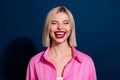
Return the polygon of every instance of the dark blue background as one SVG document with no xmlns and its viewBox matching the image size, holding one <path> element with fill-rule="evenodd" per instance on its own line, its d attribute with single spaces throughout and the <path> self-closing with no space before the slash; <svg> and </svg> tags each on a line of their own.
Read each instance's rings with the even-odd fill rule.
<svg viewBox="0 0 120 80">
<path fill-rule="evenodd" d="M 119 37 L 120 31 L 120 4 L 119 6 L 120 1 L 118 0 L 42 0 L 44 1 L 38 0 L 3 0 L 1 1 L 0 2 L 0 80 L 25 80 L 26 69 L 28 62 L 31 57 L 39 52 L 45 48 L 42 47 L 41 40 L 42 30 L 46 14 L 51 8 L 62 5 L 65 6 L 70 9 L 74 16 L 76 23 L 76 34 L 78 46 L 77 49 L 78 49 L 92 57 L 95 63 L 97 74 L 98 80 L 119 80 L 120 74 L 120 35 Z"/>
</svg>

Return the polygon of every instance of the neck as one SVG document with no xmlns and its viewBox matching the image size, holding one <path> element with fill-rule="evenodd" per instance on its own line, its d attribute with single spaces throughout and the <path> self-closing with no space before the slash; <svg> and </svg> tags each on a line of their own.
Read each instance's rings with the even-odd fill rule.
<svg viewBox="0 0 120 80">
<path fill-rule="evenodd" d="M 67 42 L 65 43 L 58 44 L 56 45 L 52 45 L 50 48 L 50 55 L 53 56 L 58 57 L 62 57 L 68 55 L 72 55 L 71 52 L 71 48 L 68 44 Z"/>
</svg>

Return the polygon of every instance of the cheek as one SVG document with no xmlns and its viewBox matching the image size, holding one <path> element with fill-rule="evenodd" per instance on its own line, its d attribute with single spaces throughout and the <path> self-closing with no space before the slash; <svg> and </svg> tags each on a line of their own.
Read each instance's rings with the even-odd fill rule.
<svg viewBox="0 0 120 80">
<path fill-rule="evenodd" d="M 72 28 L 69 26 L 67 27 L 66 28 L 67 32 L 71 32 Z"/>
<path fill-rule="evenodd" d="M 52 38 L 54 35 L 54 33 L 56 29 L 54 26 L 50 26 L 50 32 L 49 33 Z"/>
<path fill-rule="evenodd" d="M 54 32 L 55 31 L 54 27 L 51 26 L 50 28 L 50 32 Z"/>
<path fill-rule="evenodd" d="M 56 25 L 51 25 L 50 28 L 50 32 L 52 32 L 56 30 Z"/>
<path fill-rule="evenodd" d="M 67 30 L 68 36 L 70 36 L 72 31 L 73 30 L 69 27 Z"/>
</svg>

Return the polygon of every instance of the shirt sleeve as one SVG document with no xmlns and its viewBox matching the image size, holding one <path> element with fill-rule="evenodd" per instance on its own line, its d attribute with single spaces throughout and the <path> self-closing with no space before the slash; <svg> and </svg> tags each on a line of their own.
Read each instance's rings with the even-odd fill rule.
<svg viewBox="0 0 120 80">
<path fill-rule="evenodd" d="M 96 72 L 94 63 L 92 59 L 90 61 L 90 73 L 89 80 L 97 80 Z"/>
<path fill-rule="evenodd" d="M 28 65 L 27 68 L 26 76 L 26 80 L 37 80 L 37 77 L 34 64 L 32 60 L 31 60 Z"/>
</svg>

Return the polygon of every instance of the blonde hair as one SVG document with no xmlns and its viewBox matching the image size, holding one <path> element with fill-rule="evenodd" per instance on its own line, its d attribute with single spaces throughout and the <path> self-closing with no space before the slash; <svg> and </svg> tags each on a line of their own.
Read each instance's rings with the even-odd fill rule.
<svg viewBox="0 0 120 80">
<path fill-rule="evenodd" d="M 68 40 L 68 44 L 71 46 L 76 47 L 77 46 L 75 32 L 75 24 L 74 19 L 72 14 L 67 8 L 63 6 L 58 6 L 60 7 L 56 7 L 49 11 L 46 17 L 46 19 L 44 25 L 42 37 L 42 43 L 44 47 L 48 47 L 51 46 L 51 39 L 49 33 L 50 25 L 49 27 L 51 19 L 55 14 L 56 14 L 60 12 L 63 12 L 67 14 L 70 20 L 71 26 L 72 30 L 71 28 L 71 33 Z"/>
</svg>

